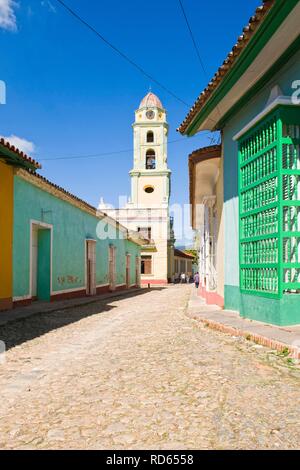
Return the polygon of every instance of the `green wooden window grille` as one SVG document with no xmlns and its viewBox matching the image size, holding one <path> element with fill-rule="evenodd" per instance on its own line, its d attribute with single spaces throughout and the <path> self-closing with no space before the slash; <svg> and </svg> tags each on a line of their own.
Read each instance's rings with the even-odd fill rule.
<svg viewBox="0 0 300 470">
<path fill-rule="evenodd" d="M 240 286 L 241 292 L 275 298 L 281 298 L 287 292 L 300 293 L 300 107 L 294 106 L 280 106 L 261 121 L 239 140 L 239 220 L 240 260 Z"/>
</svg>

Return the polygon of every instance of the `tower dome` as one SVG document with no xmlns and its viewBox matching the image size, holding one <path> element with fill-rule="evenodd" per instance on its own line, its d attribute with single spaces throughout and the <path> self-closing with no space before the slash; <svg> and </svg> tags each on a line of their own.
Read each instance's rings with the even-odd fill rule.
<svg viewBox="0 0 300 470">
<path fill-rule="evenodd" d="M 150 92 L 142 99 L 139 108 L 150 107 L 157 107 L 163 109 L 163 106 L 160 100 L 154 93 Z"/>
</svg>

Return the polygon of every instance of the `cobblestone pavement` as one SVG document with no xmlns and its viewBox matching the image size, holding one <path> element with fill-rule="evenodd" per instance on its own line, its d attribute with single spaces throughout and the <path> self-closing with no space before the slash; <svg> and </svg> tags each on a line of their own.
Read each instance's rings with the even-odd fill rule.
<svg viewBox="0 0 300 470">
<path fill-rule="evenodd" d="M 138 295 L 108 300 L 55 313 L 40 315 L 0 327 L 0 339 L 7 343 L 6 361 L 0 367 L 0 448 L 47 449 L 51 448 L 128 449 L 226 449 L 300 448 L 300 370 L 289 359 L 241 338 L 235 338 L 207 329 L 185 315 L 191 286 L 173 286 L 162 290 L 144 291 Z"/>
</svg>

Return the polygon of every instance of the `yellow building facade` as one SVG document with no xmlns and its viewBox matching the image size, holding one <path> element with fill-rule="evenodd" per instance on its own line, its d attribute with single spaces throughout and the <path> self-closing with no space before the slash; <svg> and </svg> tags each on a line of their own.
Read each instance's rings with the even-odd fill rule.
<svg viewBox="0 0 300 470">
<path fill-rule="evenodd" d="M 39 168 L 41 166 L 32 159 L 1 138 L 0 141 L 0 311 L 6 310 L 12 308 L 13 302 L 13 229 L 14 207 L 14 174 L 15 168 L 20 167 L 32 170 Z"/>
<path fill-rule="evenodd" d="M 13 233 L 13 167 L 7 164 L 4 160 L 0 160 L 0 310 L 8 309 L 12 307 L 12 255 Z"/>
</svg>

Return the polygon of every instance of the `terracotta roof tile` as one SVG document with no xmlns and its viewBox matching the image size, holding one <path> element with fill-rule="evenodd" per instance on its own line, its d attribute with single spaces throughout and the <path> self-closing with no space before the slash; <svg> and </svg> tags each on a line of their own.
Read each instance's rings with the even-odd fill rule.
<svg viewBox="0 0 300 470">
<path fill-rule="evenodd" d="M 58 191 L 66 195 L 70 198 L 79 203 L 83 205 L 88 209 L 94 211 L 96 216 L 96 212 L 101 213 L 97 209 L 85 201 L 76 196 L 65 189 L 48 180 L 48 179 L 41 175 L 35 172 L 30 170 L 26 170 L 29 174 L 41 181 L 45 183 Z"/>
<path fill-rule="evenodd" d="M 257 8 L 255 13 L 249 20 L 248 25 L 244 27 L 243 34 L 239 36 L 237 42 L 229 53 L 227 57 L 217 71 L 214 76 L 205 89 L 201 93 L 190 110 L 186 117 L 177 130 L 183 135 L 195 117 L 197 113 L 207 102 L 212 94 L 222 81 L 224 76 L 228 73 L 239 56 L 244 49 L 255 32 L 261 24 L 266 15 L 274 4 L 276 0 L 263 0 L 263 4 Z"/>
<path fill-rule="evenodd" d="M 37 169 L 41 168 L 41 165 L 36 161 L 34 159 L 27 155 L 22 151 L 21 151 L 13 145 L 12 145 L 7 141 L 3 138 L 0 138 L 0 149 L 2 145 L 4 147 L 11 152 L 13 152 L 19 159 L 23 160 L 25 164 L 29 164 Z"/>
<path fill-rule="evenodd" d="M 194 256 L 176 248 L 174 248 L 174 256 L 180 257 L 188 259 L 194 259 Z"/>
<path fill-rule="evenodd" d="M 148 107 L 157 107 L 163 109 L 163 106 L 160 100 L 154 93 L 150 92 L 142 99 L 142 100 L 139 106 L 139 108 Z"/>
</svg>

